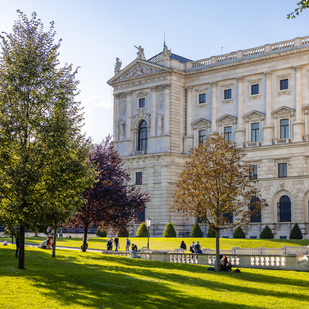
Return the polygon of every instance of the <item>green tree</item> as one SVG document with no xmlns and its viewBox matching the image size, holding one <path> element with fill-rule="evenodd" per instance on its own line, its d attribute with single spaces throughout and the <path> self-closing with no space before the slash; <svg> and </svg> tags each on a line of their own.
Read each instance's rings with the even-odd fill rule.
<svg viewBox="0 0 309 309">
<path fill-rule="evenodd" d="M 201 229 L 199 224 L 197 223 L 195 223 L 192 228 L 190 232 L 190 237 L 203 237 L 203 233 Z"/>
<path fill-rule="evenodd" d="M 54 43 L 55 32 L 53 21 L 46 33 L 41 20 L 33 13 L 30 20 L 23 13 L 18 11 L 19 19 L 15 21 L 12 34 L 1 34 L 0 79 L 0 192 L 1 197 L 0 206 L 0 217 L 5 224 L 18 223 L 20 227 L 20 251 L 18 267 L 24 269 L 24 243 L 25 229 L 36 231 L 39 225 L 43 224 L 55 227 L 61 222 L 65 222 L 83 202 L 81 194 L 84 188 L 92 184 L 94 177 L 94 169 L 87 160 L 91 142 L 81 133 L 83 118 L 81 112 L 80 103 L 75 101 L 75 97 L 78 93 L 77 88 L 76 72 L 70 64 L 61 67 L 58 58 L 60 42 Z"/>
<path fill-rule="evenodd" d="M 164 237 L 176 237 L 176 230 L 173 224 L 174 223 L 168 223 L 166 226 L 166 227 L 163 234 Z"/>
<path fill-rule="evenodd" d="M 216 269 L 220 270 L 219 247 L 219 240 L 220 230 L 237 226 L 245 225 L 250 221 L 250 217 L 267 205 L 264 199 L 260 199 L 256 201 L 254 209 L 248 207 L 251 200 L 259 197 L 259 191 L 255 185 L 257 181 L 250 177 L 251 168 L 249 164 L 244 163 L 243 159 L 245 155 L 244 150 L 237 146 L 237 144 L 230 141 L 226 141 L 223 135 L 216 133 L 207 136 L 206 141 L 198 148 L 191 149 L 188 160 L 185 164 L 185 168 L 180 175 L 173 197 L 174 202 L 173 207 L 174 210 L 184 212 L 187 216 L 197 218 L 201 221 L 213 227 L 216 233 Z"/>
<path fill-rule="evenodd" d="M 214 229 L 211 225 L 208 230 L 207 237 L 210 238 L 215 238 L 216 236 L 216 234 Z"/>
<path fill-rule="evenodd" d="M 289 14 L 287 14 L 287 18 L 289 19 L 292 18 L 296 18 L 296 16 L 297 16 L 304 10 L 309 8 L 309 0 L 302 0 L 298 2 L 297 3 L 297 7 L 294 11 Z"/>
<path fill-rule="evenodd" d="M 302 233 L 297 223 L 296 222 L 292 229 L 290 233 L 290 239 L 302 239 L 303 237 Z"/>
<path fill-rule="evenodd" d="M 233 238 L 245 238 L 245 233 L 241 227 L 240 226 L 236 228 L 233 234 Z"/>
<path fill-rule="evenodd" d="M 261 232 L 260 235 L 260 239 L 273 239 L 274 237 L 273 233 L 267 224 Z"/>
<path fill-rule="evenodd" d="M 137 232 L 137 235 L 135 236 L 140 237 L 148 237 L 148 230 L 147 226 L 145 222 L 142 222 Z"/>
<path fill-rule="evenodd" d="M 99 237 L 105 237 L 107 236 L 107 232 L 104 226 L 99 226 L 101 227 L 98 227 L 96 231 L 96 235 Z"/>
</svg>

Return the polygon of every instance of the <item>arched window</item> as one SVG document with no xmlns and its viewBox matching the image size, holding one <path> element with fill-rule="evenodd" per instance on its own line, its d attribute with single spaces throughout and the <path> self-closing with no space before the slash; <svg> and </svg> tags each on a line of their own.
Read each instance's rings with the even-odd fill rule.
<svg viewBox="0 0 309 309">
<path fill-rule="evenodd" d="M 290 198 L 286 195 L 285 195 L 281 197 L 278 204 L 277 203 L 278 209 L 278 222 L 291 222 L 291 203 Z"/>
<path fill-rule="evenodd" d="M 140 223 L 145 222 L 145 208 L 142 208 L 144 209 L 140 211 L 138 215 L 138 217 L 136 223 Z"/>
<path fill-rule="evenodd" d="M 261 222 L 261 210 L 259 210 L 257 211 L 251 215 L 251 222 L 253 223 L 257 222 Z M 254 211 L 256 207 L 258 202 L 260 202 L 259 198 L 255 198 L 251 200 L 249 207 L 250 211 L 252 212 Z"/>
<path fill-rule="evenodd" d="M 148 137 L 147 128 L 147 122 L 144 120 L 140 122 L 138 132 L 138 151 L 143 151 L 147 150 L 147 141 Z"/>
</svg>

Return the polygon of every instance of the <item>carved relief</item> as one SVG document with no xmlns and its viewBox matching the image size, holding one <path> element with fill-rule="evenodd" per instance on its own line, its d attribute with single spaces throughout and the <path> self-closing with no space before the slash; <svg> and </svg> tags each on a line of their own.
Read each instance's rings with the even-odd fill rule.
<svg viewBox="0 0 309 309">
<path fill-rule="evenodd" d="M 160 110 L 163 106 L 164 97 L 164 93 L 162 92 L 161 91 L 158 95 L 158 101 Z"/>
<path fill-rule="evenodd" d="M 146 108 L 142 108 L 138 110 L 136 115 L 132 116 L 132 128 L 137 128 L 138 124 L 140 120 L 146 120 L 148 128 L 149 127 L 151 126 L 151 114 L 150 114 L 146 112 Z"/>
<path fill-rule="evenodd" d="M 253 95 L 249 96 L 249 101 L 256 100 L 262 99 L 261 98 L 261 94 L 257 95 Z"/>
<path fill-rule="evenodd" d="M 163 115 L 161 114 L 159 114 L 158 119 L 158 135 L 161 135 L 163 131 Z"/>
<path fill-rule="evenodd" d="M 121 100 L 120 104 L 121 102 L 121 106 L 122 114 L 125 115 L 126 109 L 126 100 Z"/>
<path fill-rule="evenodd" d="M 122 80 L 130 78 L 137 77 L 149 74 L 157 73 L 161 71 L 160 69 L 156 68 L 149 67 L 143 66 L 138 65 L 132 70 L 127 73 L 119 78 L 118 80 Z"/>
<path fill-rule="evenodd" d="M 149 79 L 141 81 L 137 81 L 133 83 L 134 82 L 127 83 L 120 85 L 114 87 L 115 90 L 119 90 L 133 87 L 138 86 L 146 85 L 147 84 L 151 84 L 157 82 L 161 82 L 165 80 L 167 80 L 167 76 L 161 76 L 161 77 Z"/>
</svg>

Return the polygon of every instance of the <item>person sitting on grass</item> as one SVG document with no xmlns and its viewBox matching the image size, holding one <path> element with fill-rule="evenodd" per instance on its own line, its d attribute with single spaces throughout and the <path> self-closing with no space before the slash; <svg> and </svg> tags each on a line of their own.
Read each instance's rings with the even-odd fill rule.
<svg viewBox="0 0 309 309">
<path fill-rule="evenodd" d="M 225 256 L 222 261 L 223 263 L 223 271 L 231 271 L 232 266 L 231 264 L 228 260 L 227 256 Z"/>
<path fill-rule="evenodd" d="M 133 244 L 132 243 L 130 254 L 130 258 L 142 258 L 141 256 L 137 255 L 137 246 Z"/>
<path fill-rule="evenodd" d="M 195 253 L 198 253 L 203 254 L 202 250 L 201 249 L 202 246 L 199 244 L 199 241 L 197 241 L 195 247 L 194 246 Z"/>
</svg>

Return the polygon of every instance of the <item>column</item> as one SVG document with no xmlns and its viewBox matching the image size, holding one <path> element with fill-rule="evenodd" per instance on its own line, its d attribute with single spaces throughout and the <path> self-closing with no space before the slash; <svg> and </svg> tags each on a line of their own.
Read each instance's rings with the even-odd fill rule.
<svg viewBox="0 0 309 309">
<path fill-rule="evenodd" d="M 217 122 L 216 124 L 217 116 L 217 82 L 211 82 L 211 86 L 212 102 L 212 112 L 211 129 L 212 133 L 217 131 Z"/>
<path fill-rule="evenodd" d="M 114 94 L 114 133 L 114 141 L 118 141 L 119 139 L 119 107 L 120 95 L 118 94 Z"/>
<path fill-rule="evenodd" d="M 156 134 L 156 124 L 157 126 L 156 116 L 157 110 L 156 112 L 157 100 L 157 91 L 156 87 L 151 87 L 152 97 L 152 101 L 151 118 L 151 127 L 150 136 L 155 136 Z"/>
<path fill-rule="evenodd" d="M 296 119 L 294 123 L 293 124 L 293 128 L 294 134 L 293 142 L 299 142 L 303 141 L 304 129 L 303 117 L 302 110 L 303 105 L 302 98 L 302 67 L 298 65 L 294 67 L 295 71 L 295 81 L 296 101 Z"/>
<path fill-rule="evenodd" d="M 235 131 L 235 140 L 240 147 L 243 147 L 245 134 L 244 123 L 243 117 L 244 115 L 244 88 L 243 83 L 244 85 L 244 81 L 243 77 L 239 77 L 237 78 L 238 86 L 238 91 L 237 95 L 238 99 L 238 115 L 237 128 Z"/>
<path fill-rule="evenodd" d="M 169 98 L 169 89 L 170 85 L 168 84 L 164 86 L 165 90 L 165 95 L 164 118 L 164 132 L 165 134 L 169 134 L 169 119 L 170 121 L 169 112 L 170 103 Z"/>
<path fill-rule="evenodd" d="M 272 73 L 270 72 L 265 72 L 265 87 L 266 107 L 266 123 L 264 127 L 263 128 L 264 136 L 264 140 L 263 145 L 272 145 L 273 134 L 272 115 L 271 116 L 272 110 Z"/>
<path fill-rule="evenodd" d="M 128 140 L 130 140 L 131 136 L 131 108 L 132 96 L 132 92 L 127 92 L 127 100 L 126 117 L 126 134 L 125 138 Z"/>
</svg>

